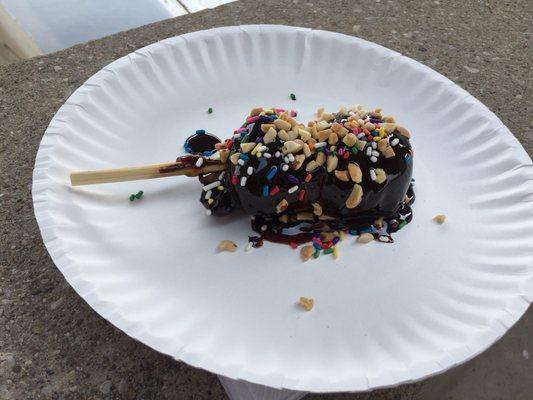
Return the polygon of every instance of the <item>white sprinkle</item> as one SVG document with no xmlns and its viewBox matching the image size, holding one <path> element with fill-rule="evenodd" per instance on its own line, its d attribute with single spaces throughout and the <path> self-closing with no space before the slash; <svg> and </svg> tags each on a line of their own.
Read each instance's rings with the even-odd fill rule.
<svg viewBox="0 0 533 400">
<path fill-rule="evenodd" d="M 359 133 L 357 136 L 358 139 L 361 139 L 366 137 L 365 133 L 361 132 L 363 133 Z"/>
<path fill-rule="evenodd" d="M 268 225 L 262 225 L 260 229 L 262 230 L 260 231 L 266 231 L 268 227 L 266 226 Z"/>
<path fill-rule="evenodd" d="M 379 151 L 375 150 L 373 152 L 372 150 L 372 155 L 376 157 L 379 157 L 380 155 Z"/>
<path fill-rule="evenodd" d="M 207 191 L 207 192 L 204 198 L 206 199 L 204 200 L 207 200 L 211 198 L 212 194 L 212 190 L 211 190 Z"/>
<path fill-rule="evenodd" d="M 245 248 L 246 253 L 247 252 L 251 250 L 253 246 L 253 242 L 248 242 Z"/>
<path fill-rule="evenodd" d="M 290 161 L 288 156 L 286 156 L 285 158 L 284 156 L 284 161 L 285 163 L 289 163 Z"/>
<path fill-rule="evenodd" d="M 236 165 L 235 167 L 234 174 L 235 175 L 240 175 L 240 165 Z"/>
<path fill-rule="evenodd" d="M 275 157 L 279 158 L 281 155 L 281 154 L 278 150 L 275 154 Z"/>
<path fill-rule="evenodd" d="M 289 162 L 293 162 L 295 159 L 294 155 L 291 153 L 288 154 Z"/>
<path fill-rule="evenodd" d="M 363 119 L 358 119 L 358 122 L 361 127 L 363 127 L 365 123 Z"/>
<path fill-rule="evenodd" d="M 317 148 L 321 148 L 326 146 L 328 144 L 325 142 L 318 142 L 320 143 L 316 143 L 314 147 Z"/>
<path fill-rule="evenodd" d="M 282 166 L 282 170 L 286 172 L 289 168 L 288 164 L 283 164 Z"/>
<path fill-rule="evenodd" d="M 201 156 L 196 162 L 195 166 L 199 168 L 200 167 L 203 165 L 204 160 Z"/>
<path fill-rule="evenodd" d="M 203 190 L 207 192 L 208 191 L 212 189 L 213 189 L 221 184 L 222 183 L 218 180 L 216 181 L 211 183 L 207 185 L 203 186 Z"/>
<path fill-rule="evenodd" d="M 273 157 L 272 156 L 270 153 L 263 153 L 263 156 L 268 159 L 269 158 Z"/>
<path fill-rule="evenodd" d="M 394 138 L 391 142 L 391 145 L 394 146 L 398 145 L 399 141 L 399 139 L 398 138 Z"/>
<path fill-rule="evenodd" d="M 371 156 L 372 152 L 372 147 L 368 146 L 366 151 L 366 155 L 369 156 Z"/>
<path fill-rule="evenodd" d="M 370 161 L 374 163 L 378 162 L 377 161 L 377 157 L 373 156 L 371 158 L 370 156 Z"/>
<path fill-rule="evenodd" d="M 219 180 L 221 181 L 225 175 L 226 172 L 224 171 L 222 171 L 219 176 L 218 179 Z"/>
<path fill-rule="evenodd" d="M 390 242 L 390 238 L 388 236 L 384 235 L 380 235 L 378 239 L 379 241 L 384 242 Z"/>
<path fill-rule="evenodd" d="M 245 161 L 242 159 L 240 159 L 237 161 L 239 165 L 243 166 L 245 165 Z"/>
<path fill-rule="evenodd" d="M 212 213 L 213 212 L 209 209 L 206 210 L 206 215 L 211 215 Z"/>
<path fill-rule="evenodd" d="M 247 125 L 248 132 L 251 133 L 255 125 L 255 123 L 250 123 L 252 124 Z"/>
<path fill-rule="evenodd" d="M 376 173 L 374 169 L 370 169 L 370 177 L 372 181 L 375 181 L 377 178 Z"/>
<path fill-rule="evenodd" d="M 246 184 L 247 178 L 248 177 L 245 176 L 241 177 L 240 184 L 241 186 L 245 186 Z"/>
<path fill-rule="evenodd" d="M 248 175 L 252 175 L 254 171 L 253 167 L 251 166 L 250 165 L 247 169 L 247 173 Z"/>
<path fill-rule="evenodd" d="M 253 222 L 256 218 L 256 217 L 252 215 L 250 218 Z"/>
<path fill-rule="evenodd" d="M 298 190 L 298 186 L 296 185 L 292 187 L 288 190 L 288 193 L 291 194 Z"/>
<path fill-rule="evenodd" d="M 371 142 L 371 147 L 374 149 L 378 148 L 377 147 L 377 143 L 375 142 Z"/>
<path fill-rule="evenodd" d="M 530 355 L 528 351 L 524 349 L 522 352 L 522 355 L 524 359 L 529 360 L 530 356 Z"/>
<path fill-rule="evenodd" d="M 241 135 L 239 134 L 234 134 L 233 137 L 233 139 L 238 140 L 236 139 L 240 139 Z"/>
<path fill-rule="evenodd" d="M 260 146 L 257 151 L 262 153 L 268 150 L 268 147 L 266 146 Z"/>
</svg>

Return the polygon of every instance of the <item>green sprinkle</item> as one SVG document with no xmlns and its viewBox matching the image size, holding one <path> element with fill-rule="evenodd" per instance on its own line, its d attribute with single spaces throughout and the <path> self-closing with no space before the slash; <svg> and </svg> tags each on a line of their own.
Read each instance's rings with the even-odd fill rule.
<svg viewBox="0 0 533 400">
<path fill-rule="evenodd" d="M 292 93 L 291 92 L 290 97 L 292 100 L 296 100 L 296 97 L 294 93 Z"/>
<path fill-rule="evenodd" d="M 355 146 L 351 148 L 351 153 L 355 155 L 358 153 L 358 150 Z"/>
<path fill-rule="evenodd" d="M 135 194 L 131 194 L 129 197 L 130 202 L 131 201 L 134 201 L 136 197 Z"/>
<path fill-rule="evenodd" d="M 315 259 L 319 257 L 320 255 L 320 250 L 316 250 L 313 255 L 313 256 Z"/>
<path fill-rule="evenodd" d="M 324 249 L 323 252 L 323 254 L 329 254 L 333 253 L 333 249 L 331 248 L 327 248 L 329 249 Z"/>
<path fill-rule="evenodd" d="M 406 221 L 403 221 L 399 224 L 398 229 L 402 229 L 407 223 Z"/>
<path fill-rule="evenodd" d="M 143 195 L 144 193 L 141 189 L 136 195 L 135 193 L 135 198 L 140 199 Z"/>
<path fill-rule="evenodd" d="M 213 108 L 209 107 L 207 112 L 208 114 L 212 114 L 213 112 Z"/>
<path fill-rule="evenodd" d="M 241 143 L 247 143 L 249 138 L 249 134 L 247 134 L 241 139 Z"/>
</svg>

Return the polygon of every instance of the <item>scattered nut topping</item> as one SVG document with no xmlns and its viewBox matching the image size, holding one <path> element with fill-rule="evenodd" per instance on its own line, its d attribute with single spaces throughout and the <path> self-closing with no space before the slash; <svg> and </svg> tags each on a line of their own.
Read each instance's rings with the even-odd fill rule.
<svg viewBox="0 0 533 400">
<path fill-rule="evenodd" d="M 282 199 L 276 206 L 276 211 L 277 213 L 281 213 L 287 209 L 288 207 L 288 203 L 286 199 Z"/>
<path fill-rule="evenodd" d="M 249 142 L 245 143 L 241 143 L 240 146 L 240 147 L 243 153 L 247 153 L 251 151 L 256 145 L 256 143 L 254 142 Z"/>
<path fill-rule="evenodd" d="M 298 214 L 297 212 L 296 219 L 299 221 L 310 221 L 314 220 L 313 214 L 312 213 L 304 212 L 299 212 Z"/>
<path fill-rule="evenodd" d="M 346 207 L 350 209 L 357 207 L 360 203 L 362 199 L 363 194 L 363 190 L 361 186 L 358 184 L 354 184 L 354 186 L 351 193 L 346 201 Z"/>
<path fill-rule="evenodd" d="M 354 163 L 349 163 L 348 166 L 348 171 L 350 176 L 353 182 L 360 183 L 362 182 L 362 172 L 358 164 Z"/>
<path fill-rule="evenodd" d="M 310 259 L 313 255 L 315 251 L 315 248 L 311 245 L 305 245 L 307 246 L 303 246 L 300 251 L 300 256 L 303 261 L 306 261 Z"/>
<path fill-rule="evenodd" d="M 274 119 L 274 124 L 277 129 L 290 130 L 292 126 L 291 125 L 290 123 L 280 118 L 279 118 L 275 120 Z"/>
<path fill-rule="evenodd" d="M 281 215 L 278 219 L 280 222 L 284 223 L 288 223 L 289 221 L 289 216 L 286 214 Z"/>
<path fill-rule="evenodd" d="M 374 238 L 372 234 L 370 233 L 363 233 L 359 235 L 358 236 L 356 240 L 358 243 L 362 243 L 363 244 L 368 243 L 374 240 Z"/>
<path fill-rule="evenodd" d="M 378 169 L 375 169 L 376 176 L 375 183 L 376 181 L 379 185 L 380 184 L 387 180 L 387 176 L 384 170 L 380 168 L 376 168 Z"/>
<path fill-rule="evenodd" d="M 410 135 L 409 131 L 405 128 L 401 126 L 396 126 L 396 130 L 402 135 L 407 138 L 410 138 L 411 135 Z"/>
<path fill-rule="evenodd" d="M 311 311 L 314 306 L 314 301 L 312 298 L 300 297 L 299 301 L 299 305 L 307 311 Z"/>
<path fill-rule="evenodd" d="M 340 171 L 341 170 L 335 170 L 334 172 L 337 179 L 347 182 L 350 179 L 348 175 L 348 171 L 344 170 Z"/>
<path fill-rule="evenodd" d="M 443 224 L 445 222 L 446 218 L 447 217 L 443 214 L 439 214 L 435 216 L 434 219 L 438 224 Z"/>
<path fill-rule="evenodd" d="M 283 129 L 282 128 L 277 134 L 279 138 L 283 141 L 287 141 L 289 140 L 289 136 L 287 132 Z"/>
<path fill-rule="evenodd" d="M 261 107 L 256 107 L 258 108 L 253 108 L 250 113 L 250 117 L 257 116 L 262 112 L 263 112 L 263 108 Z"/>
<path fill-rule="evenodd" d="M 217 249 L 221 252 L 226 251 L 230 252 L 234 252 L 237 250 L 237 246 L 233 241 L 227 240 L 222 240 L 217 247 Z"/>
<path fill-rule="evenodd" d="M 287 141 L 284 143 L 283 150 L 284 154 L 291 153 L 296 153 L 301 150 L 303 146 L 299 143 L 294 141 Z"/>
<path fill-rule="evenodd" d="M 317 165 L 320 166 L 322 166 L 326 161 L 326 157 L 325 153 L 321 152 L 319 153 L 318 153 L 315 160 Z"/>
<path fill-rule="evenodd" d="M 332 156 L 334 155 L 329 155 L 327 158 L 327 171 L 329 172 L 333 172 L 331 171 L 335 170 L 338 164 L 338 157 Z"/>
<path fill-rule="evenodd" d="M 277 134 L 276 130 L 272 127 L 270 127 L 263 137 L 263 140 L 265 144 L 268 144 L 274 142 L 277 136 Z M 262 128 L 264 126 L 263 124 Z"/>
<path fill-rule="evenodd" d="M 312 203 L 313 209 L 313 213 L 318 216 L 321 216 L 323 211 L 322 208 L 322 206 L 318 203 Z"/>
<path fill-rule="evenodd" d="M 308 172 L 312 172 L 314 170 L 319 167 L 319 165 L 316 161 L 312 160 L 311 161 L 307 163 L 306 167 L 306 171 Z M 322 152 L 321 154 L 323 154 Z"/>
</svg>

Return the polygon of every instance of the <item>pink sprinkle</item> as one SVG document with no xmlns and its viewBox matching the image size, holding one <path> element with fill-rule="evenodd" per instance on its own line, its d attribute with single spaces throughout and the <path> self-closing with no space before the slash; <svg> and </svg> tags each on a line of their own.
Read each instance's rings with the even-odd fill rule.
<svg viewBox="0 0 533 400">
<path fill-rule="evenodd" d="M 353 131 L 354 134 L 357 134 L 361 132 L 362 131 L 358 128 L 354 128 Z"/>
<path fill-rule="evenodd" d="M 280 108 L 275 108 L 276 113 L 282 113 L 286 110 Z"/>
<path fill-rule="evenodd" d="M 238 133 L 247 132 L 247 128 L 242 127 L 242 128 L 237 129 L 236 132 Z"/>
<path fill-rule="evenodd" d="M 291 110 L 290 112 L 290 116 L 292 117 L 296 117 L 298 113 L 297 112 L 296 110 Z"/>
<path fill-rule="evenodd" d="M 254 117 L 250 117 L 246 119 L 246 123 L 248 124 L 253 123 L 259 120 L 259 116 L 252 116 Z"/>
<path fill-rule="evenodd" d="M 338 155 L 341 156 L 344 154 L 344 150 L 343 148 L 339 148 L 338 151 Z"/>
</svg>

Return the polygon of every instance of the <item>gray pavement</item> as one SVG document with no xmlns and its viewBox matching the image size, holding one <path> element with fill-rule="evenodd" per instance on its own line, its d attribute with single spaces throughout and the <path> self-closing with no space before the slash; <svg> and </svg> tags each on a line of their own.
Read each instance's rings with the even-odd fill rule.
<svg viewBox="0 0 533 400">
<path fill-rule="evenodd" d="M 52 263 L 42 243 L 33 215 L 30 189 L 34 158 L 42 135 L 51 118 L 67 97 L 89 77 L 111 61 L 149 43 L 178 34 L 224 25 L 270 23 L 304 26 L 356 35 L 391 48 L 426 64 L 458 83 L 494 111 L 513 132 L 531 155 L 533 151 L 533 98 L 528 88 L 531 78 L 530 22 L 533 18 L 531 1 L 375 1 L 254 1 L 244 0 L 218 8 L 142 27 L 42 57 L 0 67 L 0 399 L 225 399 L 225 395 L 215 376 L 174 361 L 133 340 L 102 319 L 72 290 Z M 497 343 L 479 357 L 442 375 L 418 383 L 361 394 L 310 395 L 308 400 L 373 399 L 508 399 L 519 400 L 530 398 L 533 388 L 533 312 L 530 308 L 524 317 Z"/>
</svg>

